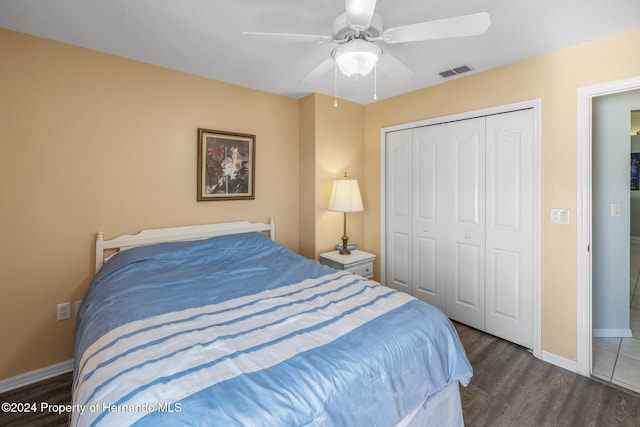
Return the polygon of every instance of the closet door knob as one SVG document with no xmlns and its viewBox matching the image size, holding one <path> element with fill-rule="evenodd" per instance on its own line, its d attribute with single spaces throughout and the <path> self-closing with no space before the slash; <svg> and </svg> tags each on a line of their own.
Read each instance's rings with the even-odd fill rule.
<svg viewBox="0 0 640 427">
<path fill-rule="evenodd" d="M 429 231 L 429 227 L 424 227 L 423 230 L 424 232 L 428 232 Z"/>
<path fill-rule="evenodd" d="M 469 233 L 465 233 L 464 237 L 467 239 L 469 239 L 471 237 Z"/>
</svg>

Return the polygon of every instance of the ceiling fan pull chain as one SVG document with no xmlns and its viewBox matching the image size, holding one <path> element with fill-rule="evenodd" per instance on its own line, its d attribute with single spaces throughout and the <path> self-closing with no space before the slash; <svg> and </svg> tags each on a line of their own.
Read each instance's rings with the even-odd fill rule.
<svg viewBox="0 0 640 427">
<path fill-rule="evenodd" d="M 334 61 L 334 98 L 333 107 L 337 107 L 338 106 L 337 97 L 337 71 L 338 67 L 337 62 Z"/>
<path fill-rule="evenodd" d="M 374 66 L 374 90 L 373 99 L 376 100 L 377 100 L 377 66 L 378 65 Z"/>
</svg>

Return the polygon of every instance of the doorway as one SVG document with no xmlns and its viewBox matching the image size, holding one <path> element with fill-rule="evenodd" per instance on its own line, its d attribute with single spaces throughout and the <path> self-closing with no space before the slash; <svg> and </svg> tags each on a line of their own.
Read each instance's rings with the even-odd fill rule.
<svg viewBox="0 0 640 427">
<path fill-rule="evenodd" d="M 589 377 L 593 371 L 592 349 L 593 345 L 592 333 L 593 327 L 593 275 L 594 271 L 593 234 L 594 221 L 592 159 L 593 137 L 592 133 L 593 107 L 594 98 L 615 94 L 620 94 L 640 89 L 640 76 L 629 79 L 582 88 L 578 89 L 578 150 L 578 199 L 577 222 L 578 233 L 577 240 L 577 260 L 578 264 L 577 275 L 577 310 L 578 314 L 577 325 L 577 349 L 576 372 Z M 616 203 L 612 203 L 612 213 L 615 213 Z"/>
<path fill-rule="evenodd" d="M 632 110 L 640 105 L 640 90 L 598 97 L 593 100 L 593 162 L 592 166 L 593 188 L 593 263 L 592 286 L 593 298 L 592 311 L 593 325 L 592 376 L 636 392 L 640 392 L 640 341 L 638 331 L 633 331 L 633 318 L 639 315 L 638 301 L 635 297 L 640 269 L 640 246 L 631 235 L 639 233 L 633 217 L 638 217 L 639 188 L 637 180 L 637 164 L 630 178 L 628 165 L 630 154 L 639 150 L 632 136 L 635 132 L 631 123 Z M 608 207 L 613 197 L 620 201 L 620 216 L 613 216 Z"/>
</svg>

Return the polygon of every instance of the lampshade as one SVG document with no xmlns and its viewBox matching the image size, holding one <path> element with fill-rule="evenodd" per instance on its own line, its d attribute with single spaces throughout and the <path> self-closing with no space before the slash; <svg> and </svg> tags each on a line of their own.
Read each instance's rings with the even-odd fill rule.
<svg viewBox="0 0 640 427">
<path fill-rule="evenodd" d="M 374 43 L 356 39 L 337 47 L 332 54 L 336 62 L 342 73 L 357 80 L 371 72 L 375 66 L 382 53 L 382 49 Z"/>
<path fill-rule="evenodd" d="M 334 181 L 332 189 L 328 208 L 330 211 L 345 212 L 354 212 L 363 211 L 363 206 L 357 180 L 353 179 L 340 179 Z"/>
</svg>

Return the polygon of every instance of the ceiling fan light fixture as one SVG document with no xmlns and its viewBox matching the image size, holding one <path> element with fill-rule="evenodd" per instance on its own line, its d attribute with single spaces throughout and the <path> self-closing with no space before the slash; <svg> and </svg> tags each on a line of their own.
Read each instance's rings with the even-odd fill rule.
<svg viewBox="0 0 640 427">
<path fill-rule="evenodd" d="M 332 54 L 341 72 L 347 76 L 357 80 L 369 74 L 374 68 L 382 53 L 382 49 L 374 43 L 361 40 L 352 40 L 336 48 Z"/>
</svg>

